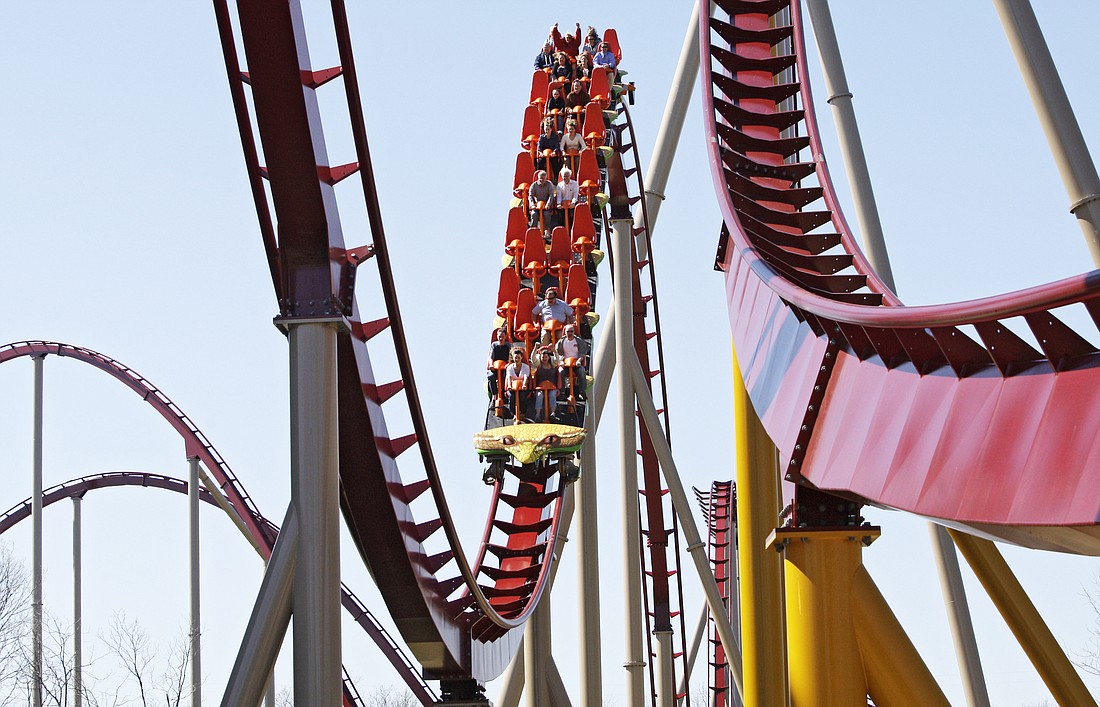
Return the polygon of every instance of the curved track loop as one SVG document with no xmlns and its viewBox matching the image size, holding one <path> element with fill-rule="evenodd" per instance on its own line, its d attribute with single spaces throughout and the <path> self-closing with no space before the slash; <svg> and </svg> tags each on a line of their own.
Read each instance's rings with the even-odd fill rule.
<svg viewBox="0 0 1100 707">
<path fill-rule="evenodd" d="M 638 452 L 641 464 L 641 488 L 645 509 L 641 514 L 643 541 L 649 552 L 642 557 L 649 653 L 655 656 L 654 629 L 671 631 L 673 620 L 677 621 L 679 630 L 674 633 L 679 644 L 675 651 L 673 683 L 679 685 L 679 677 L 685 673 L 687 652 L 678 523 L 662 481 L 657 456 L 639 412 Z M 630 292 L 632 303 L 634 348 L 643 371 L 647 372 L 663 427 L 660 431 L 671 442 L 671 431 L 668 413 L 668 400 L 658 294 L 650 225 L 637 141 L 627 102 L 620 100 L 617 106 L 615 147 L 620 158 L 630 204 L 634 210 L 633 244 Z M 657 702 L 655 661 L 649 661 L 648 668 L 652 701 Z M 686 693 L 676 696 L 690 702 L 690 687 Z M 637 259 L 640 249 L 647 253 L 644 260 Z"/>
<path fill-rule="evenodd" d="M 253 545 L 265 560 L 270 557 L 279 529 L 262 516 L 218 452 L 202 433 L 166 395 L 134 371 L 117 361 L 90 349 L 56 342 L 32 341 L 7 344 L 0 348 L 0 364 L 22 357 L 60 356 L 89 364 L 106 372 L 143 397 L 183 438 L 187 456 L 197 456 L 216 481 L 221 492 L 229 502 Z M 346 586 L 342 585 L 342 604 L 356 622 L 368 633 L 414 694 L 425 705 L 434 704 L 435 696 L 391 637 L 365 606 Z M 80 497 L 93 489 L 124 486 L 143 486 L 187 493 L 186 481 L 167 476 L 138 472 L 114 472 L 79 478 L 50 488 L 43 492 L 44 507 L 64 498 Z M 31 514 L 29 499 L 0 515 L 0 534 Z M 347 705 L 357 704 L 349 699 L 355 690 L 345 678 L 344 698 Z M 200 489 L 200 498 L 209 503 L 217 503 L 206 489 Z"/>
<path fill-rule="evenodd" d="M 73 359 L 93 366 L 107 373 L 131 389 L 158 412 L 183 437 L 187 457 L 197 456 L 216 481 L 221 491 L 232 505 L 254 541 L 258 543 L 265 560 L 269 558 L 274 538 L 259 512 L 225 461 L 194 423 L 162 392 L 142 376 L 120 362 L 93 350 L 64 343 L 44 341 L 27 341 L 0 345 L 0 364 L 21 357 L 44 357 L 50 355 Z"/>
<path fill-rule="evenodd" d="M 736 512 L 734 484 L 729 481 L 713 481 L 709 492 L 702 492 L 696 489 L 695 493 L 708 527 L 708 550 L 716 581 L 726 608 L 726 616 L 735 616 L 736 564 Z M 710 653 L 709 676 L 710 699 L 709 704 L 713 707 L 726 707 L 731 704 L 731 683 L 726 652 L 715 628 L 713 615 L 710 615 L 708 633 Z"/>
<path fill-rule="evenodd" d="M 522 517 L 531 499 L 494 495 L 486 526 L 486 539 L 494 529 L 506 539 L 481 545 L 479 558 L 526 543 L 535 573 L 510 591 L 504 603 L 491 589 L 479 585 L 480 561 L 472 567 L 462 550 L 431 449 L 410 364 L 374 182 L 347 22 L 342 1 L 332 2 L 334 38 L 341 66 L 320 70 L 311 68 L 304 21 L 298 4 L 240 0 L 236 6 L 248 71 L 241 71 L 230 13 L 225 0 L 215 0 L 226 66 L 282 319 L 341 319 L 346 327 L 338 340 L 341 498 L 344 517 L 353 539 L 381 591 L 401 634 L 430 679 L 487 681 L 502 673 L 518 645 L 524 624 L 543 593 L 558 535 L 539 529 L 546 542 L 536 541 Z M 349 122 L 339 129 L 350 131 L 357 161 L 339 166 L 329 165 L 316 91 L 337 77 L 345 88 Z M 353 249 L 345 248 L 334 186 L 358 172 L 373 243 Z M 383 405 L 403 391 L 413 432 L 398 437 L 389 432 Z M 365 306 L 380 310 L 374 318 L 364 315 L 354 294 L 358 268 L 373 271 L 382 297 L 363 302 Z M 397 457 L 415 445 L 421 451 L 416 474 L 398 472 Z M 396 364 L 401 379 L 382 383 L 376 380 L 372 358 Z M 266 166 L 260 167 L 245 85 L 249 86 L 256 127 Z M 551 508 L 555 527 L 562 507 L 560 495 L 538 502 Z M 444 541 L 438 550 L 428 550 L 429 538 L 442 528 Z M 267 226 L 273 210 L 275 227 Z"/>
<path fill-rule="evenodd" d="M 787 480 L 878 505 L 910 511 L 954 527 L 1027 546 L 1085 554 L 1100 554 L 1100 435 L 1100 351 L 1066 321 L 1093 337 L 1100 318 L 1100 278 L 1090 273 L 1025 290 L 967 302 L 905 308 L 868 266 L 839 210 L 821 148 L 809 87 L 805 80 L 783 81 L 782 76 L 807 77 L 800 2 L 721 0 L 701 20 L 700 45 L 710 165 L 724 222 L 716 265 L 724 271 L 732 331 L 750 398 L 781 455 Z M 795 50 L 789 55 L 772 51 L 789 39 Z M 771 18 L 780 11 L 790 12 L 791 23 Z M 784 101 L 796 96 L 801 107 L 786 109 Z M 799 158 L 809 148 L 811 160 Z"/>
</svg>

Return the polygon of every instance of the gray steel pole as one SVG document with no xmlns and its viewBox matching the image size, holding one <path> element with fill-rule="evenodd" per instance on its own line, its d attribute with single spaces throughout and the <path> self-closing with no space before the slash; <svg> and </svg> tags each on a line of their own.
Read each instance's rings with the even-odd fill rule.
<svg viewBox="0 0 1100 707">
<path fill-rule="evenodd" d="M 650 161 L 645 178 L 645 204 L 649 219 L 650 237 L 656 221 L 661 204 L 664 200 L 668 179 L 699 70 L 698 31 L 700 4 L 697 0 L 694 4 L 681 52 L 672 83 Z M 644 239 L 638 239 L 638 259 L 645 260 L 648 256 Z M 642 227 L 642 211 L 636 213 L 634 222 L 635 228 Z"/>
<path fill-rule="evenodd" d="M 572 703 L 559 671 L 552 656 L 548 663 L 546 670 L 547 689 L 552 707 L 572 707 Z"/>
<path fill-rule="evenodd" d="M 34 359 L 34 383 L 32 485 L 32 532 L 33 536 L 32 559 L 32 697 L 34 707 L 41 707 L 43 696 L 42 686 L 43 672 L 43 608 L 42 567 L 43 539 L 42 535 L 43 447 L 43 377 L 44 356 L 38 356 Z"/>
<path fill-rule="evenodd" d="M 990 701 L 978 650 L 975 639 L 975 635 L 955 546 L 948 532 L 941 526 L 929 523 L 941 584 L 941 589 L 956 650 L 956 655 L 968 705 L 972 707 L 989 707 Z"/>
<path fill-rule="evenodd" d="M 293 620 L 294 692 L 296 705 L 338 705 L 342 697 L 340 597 L 338 428 L 336 354 L 337 320 L 303 321 L 289 320 L 288 328 L 290 346 L 292 497 L 299 521 L 299 551 L 294 583 Z"/>
<path fill-rule="evenodd" d="M 1027 0 L 993 0 L 1030 94 L 1070 200 L 1070 211 L 1078 220 L 1095 266 L 1100 268 L 1100 179 L 1063 85 L 1031 5 Z"/>
<path fill-rule="evenodd" d="M 729 659 L 730 672 L 739 694 L 743 698 L 744 690 L 739 646 L 706 552 L 706 546 L 701 538 L 691 504 L 685 491 L 666 439 L 661 431 L 660 420 L 650 391 L 647 386 L 647 379 L 636 356 L 620 356 L 619 374 L 631 376 L 638 409 L 644 422 L 662 470 L 686 543 L 686 549 L 691 556 L 702 585 L 708 606 L 715 619 L 715 624 Z"/>
<path fill-rule="evenodd" d="M 82 707 L 83 697 L 82 664 L 82 575 L 81 514 L 82 496 L 74 496 L 73 501 L 73 651 L 73 707 Z"/>
<path fill-rule="evenodd" d="M 673 652 L 673 631 L 669 630 L 657 630 L 653 632 L 656 644 L 656 655 L 654 668 L 656 672 L 656 707 L 674 707 L 675 703 Z"/>
<path fill-rule="evenodd" d="M 680 680 L 678 694 L 686 695 L 693 671 L 703 639 L 707 633 L 707 625 L 709 613 L 705 602 L 701 609 L 700 613 L 691 642 L 685 665 L 685 670 Z M 682 697 L 677 701 L 677 705 L 684 705 L 686 698 Z"/>
<path fill-rule="evenodd" d="M 279 535 L 267 565 L 257 598 L 221 702 L 221 707 L 236 707 L 258 705 L 262 699 L 281 647 L 290 619 L 299 552 L 299 524 L 295 507 L 291 503 L 284 518 Z M 336 701 L 325 704 L 337 705 Z"/>
<path fill-rule="evenodd" d="M 525 662 L 524 658 L 525 650 L 517 650 L 502 677 L 502 685 L 494 707 L 518 707 L 522 695 L 525 682 Z"/>
<path fill-rule="evenodd" d="M 807 0 L 814 32 L 823 67 L 824 78 L 829 103 L 832 107 L 842 154 L 846 164 L 849 183 L 867 258 L 878 275 L 889 288 L 894 290 L 894 281 L 866 160 L 852 103 L 852 94 L 849 90 L 827 0 Z"/>
<path fill-rule="evenodd" d="M 537 607 L 528 623 L 524 635 L 523 645 L 524 659 L 524 684 L 527 707 L 550 707 L 545 670 L 549 655 L 545 650 L 546 637 L 549 632 L 548 618 L 549 602 L 544 598 Z"/>
<path fill-rule="evenodd" d="M 258 553 L 263 554 L 258 541 L 252 536 L 239 512 L 228 500 L 215 481 L 199 466 L 199 474 L 202 485 L 214 499 L 216 503 L 230 519 L 249 543 Z"/>
<path fill-rule="evenodd" d="M 199 458 L 191 455 L 188 459 L 189 465 L 188 492 L 189 520 L 189 562 L 190 596 L 190 637 L 191 685 L 191 707 L 201 707 L 201 655 L 200 566 L 199 485 Z"/>
<path fill-rule="evenodd" d="M 626 630 L 624 667 L 627 671 L 626 704 L 643 705 L 646 701 L 644 685 L 645 648 L 643 631 L 644 615 L 641 601 L 642 585 L 639 530 L 640 524 L 634 389 L 628 367 L 633 355 L 631 287 L 632 277 L 631 220 L 619 218 L 612 221 L 614 262 L 616 327 L 615 336 L 618 388 L 621 480 L 622 484 L 622 514 L 624 586 L 626 594 L 624 603 Z"/>
<path fill-rule="evenodd" d="M 589 408 L 586 422 L 588 435 L 581 451 L 581 478 L 576 482 L 578 513 L 578 579 L 580 599 L 578 609 L 580 629 L 580 707 L 603 707 L 602 676 L 602 647 L 598 523 L 598 488 L 596 468 L 596 433 L 606 400 L 609 383 L 614 367 L 614 309 L 602 320 L 604 331 L 590 366 L 594 381 L 593 390 L 589 391 Z"/>
</svg>

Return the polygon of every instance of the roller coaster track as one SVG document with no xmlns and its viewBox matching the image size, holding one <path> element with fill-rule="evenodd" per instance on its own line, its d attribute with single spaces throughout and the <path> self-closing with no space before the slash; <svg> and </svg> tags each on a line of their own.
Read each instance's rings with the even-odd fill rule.
<svg viewBox="0 0 1100 707">
<path fill-rule="evenodd" d="M 173 477 L 145 472 L 125 471 L 98 474 L 76 478 L 43 491 L 43 509 L 65 499 L 82 498 L 89 492 L 96 489 L 128 487 L 157 488 L 187 495 L 187 481 Z M 411 690 L 424 705 L 433 705 L 437 701 L 434 693 L 419 677 L 400 649 L 362 602 L 346 585 L 341 584 L 341 603 L 354 620 L 382 647 L 387 658 L 402 676 Z M 32 499 L 28 498 L 0 515 L 0 536 L 31 515 Z M 364 704 L 345 668 L 343 675 L 345 704 L 360 706 Z M 200 488 L 199 499 L 215 507 L 219 503 L 208 490 Z M 274 537 L 278 534 L 278 527 L 261 518 Z"/>
<path fill-rule="evenodd" d="M 524 625 L 546 588 L 550 560 L 555 554 L 563 496 L 557 492 L 512 495 L 494 492 L 477 560 L 472 566 L 462 549 L 431 448 L 410 364 L 375 187 L 344 4 L 333 1 L 333 27 L 340 66 L 315 71 L 310 65 L 304 22 L 297 3 L 277 4 L 242 0 L 236 5 L 247 70 L 242 72 L 228 4 L 223 0 L 214 1 L 226 66 L 263 238 L 282 320 L 321 318 L 341 320 L 345 327 L 338 340 L 339 446 L 342 510 L 350 534 L 386 601 L 396 625 L 429 679 L 443 680 L 444 699 L 477 693 L 476 684 L 500 675 L 515 651 Z M 344 87 L 356 160 L 343 166 L 329 165 L 316 91 L 338 77 Z M 334 186 L 358 172 L 373 243 L 359 248 L 345 248 Z M 363 317 L 354 291 L 372 265 L 384 307 L 376 318 Z M 413 431 L 400 437 L 390 434 L 383 405 L 403 391 Z M 396 362 L 401 379 L 379 384 L 371 362 L 380 355 Z M 416 445 L 421 459 L 414 476 L 406 469 L 398 472 L 397 457 Z M 266 165 L 261 166 L 249 108 L 250 100 Z M 429 538 L 442 529 L 445 543 L 437 552 L 428 549 Z M 550 519 L 531 511 L 550 508 Z M 526 557 L 518 570 L 508 561 Z M 490 555 L 501 564 L 483 563 Z M 379 308 L 377 299 L 365 304 Z M 493 584 L 479 583 L 483 575 Z"/>
<path fill-rule="evenodd" d="M 1017 292 L 952 304 L 903 306 L 869 267 L 840 211 L 824 158 L 808 82 L 800 2 L 723 0 L 713 4 L 715 16 L 702 16 L 700 38 L 709 160 L 724 224 L 715 265 L 725 273 L 731 328 L 750 399 L 779 451 L 786 479 L 797 485 L 921 515 L 939 523 L 1029 547 L 1100 555 L 1100 468 L 1095 464 L 1100 388 L 1100 351 L 1065 321 L 1075 308 L 1095 327 L 1100 323 L 1100 281 L 1092 272 Z M 789 40 L 794 51 L 780 54 L 772 49 Z M 801 107 L 785 110 L 782 101 L 795 96 Z M 779 79 L 793 71 L 794 81 Z"/>
<path fill-rule="evenodd" d="M 653 639 L 654 629 L 672 631 L 674 619 L 678 625 L 678 664 L 673 670 L 674 685 L 686 671 L 686 628 L 684 620 L 680 543 L 676 516 L 666 498 L 667 490 L 662 485 L 659 464 L 651 439 L 639 414 L 639 437 L 638 452 L 641 464 L 641 488 L 645 509 L 641 515 L 643 536 L 649 551 L 641 559 L 646 580 L 643 589 L 646 606 L 647 637 L 651 659 L 649 665 L 650 691 L 655 705 L 657 697 Z M 619 155 L 627 187 L 625 191 L 634 210 L 636 226 L 632 228 L 632 279 L 629 292 L 632 300 L 633 342 L 642 369 L 648 372 L 650 388 L 657 382 L 654 398 L 663 426 L 661 432 L 671 442 L 663 345 L 661 338 L 660 312 L 650 224 L 637 141 L 627 101 L 619 101 L 616 107 L 615 148 Z M 638 260 L 638 243 L 644 245 L 645 259 Z M 690 703 L 690 694 L 676 695 Z"/>
<path fill-rule="evenodd" d="M 713 481 L 708 492 L 694 490 L 708 527 L 708 551 L 717 583 L 726 607 L 727 615 L 733 615 L 736 584 L 736 526 L 735 519 L 736 509 L 734 484 L 729 481 Z M 714 618 L 711 614 L 709 621 L 710 662 L 709 671 L 710 704 L 714 707 L 726 707 L 732 704 L 738 704 L 736 689 L 731 684 L 727 654 L 714 626 Z"/>
<path fill-rule="evenodd" d="M 187 455 L 197 457 L 217 482 L 219 490 L 231 507 L 227 510 L 239 520 L 244 533 L 262 558 L 269 560 L 279 529 L 258 511 L 228 465 L 205 436 L 171 399 L 141 375 L 116 360 L 94 350 L 58 342 L 30 341 L 0 345 L 0 364 L 23 357 L 34 358 L 55 355 L 88 364 L 109 374 L 138 394 L 162 416 L 183 438 Z M 407 657 L 385 629 L 346 585 L 341 585 L 341 601 L 345 609 L 375 642 L 412 692 L 425 705 L 433 704 L 436 698 Z M 47 489 L 43 493 L 43 505 L 47 506 L 65 498 L 82 497 L 91 490 L 124 486 L 138 486 L 163 489 L 187 494 L 187 482 L 168 476 L 139 472 L 113 472 L 77 478 Z M 0 535 L 30 515 L 32 501 L 28 499 L 0 515 Z M 354 687 L 345 676 L 344 695 L 346 705 L 362 704 L 353 700 Z M 209 491 L 200 488 L 200 499 L 216 505 L 217 501 Z"/>
</svg>

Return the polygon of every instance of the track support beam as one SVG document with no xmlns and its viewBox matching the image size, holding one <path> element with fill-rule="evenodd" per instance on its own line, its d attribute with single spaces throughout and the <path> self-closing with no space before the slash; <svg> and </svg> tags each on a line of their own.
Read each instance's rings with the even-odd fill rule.
<svg viewBox="0 0 1100 707">
<path fill-rule="evenodd" d="M 860 564 L 852 578 L 851 589 L 852 618 L 867 680 L 869 693 L 875 704 L 896 707 L 949 707 L 948 701 L 865 568 Z"/>
<path fill-rule="evenodd" d="M 1070 200 L 1070 211 L 1078 220 L 1095 266 L 1100 268 L 1100 178 L 1031 5 L 1027 0 L 993 0 L 995 6 L 1033 102 Z"/>
<path fill-rule="evenodd" d="M 342 699 L 340 597 L 338 425 L 336 347 L 338 319 L 310 320 L 289 319 L 287 323 L 290 346 L 291 380 L 291 495 L 299 520 L 299 550 L 294 582 L 293 616 L 294 692 L 296 705 L 337 705 Z"/>
<path fill-rule="evenodd" d="M 644 680 L 645 653 L 643 629 L 641 546 L 639 534 L 640 518 L 637 466 L 637 434 L 635 412 L 635 386 L 631 379 L 628 366 L 637 359 L 633 354 L 631 297 L 632 236 L 630 219 L 618 218 L 611 221 L 613 240 L 616 326 L 614 335 L 617 359 L 621 482 L 622 486 L 622 517 L 624 586 L 626 595 L 624 603 L 626 631 L 624 667 L 627 671 L 626 704 L 641 705 L 646 703 Z"/>
<path fill-rule="evenodd" d="M 744 698 L 746 707 L 783 707 L 787 702 L 786 648 L 782 596 L 783 565 L 780 555 L 766 547 L 768 536 L 779 523 L 780 495 L 775 448 L 754 409 L 748 395 L 734 350 L 734 403 L 737 455 L 736 503 L 737 507 L 738 574 L 741 579 L 739 596 L 741 627 L 741 649 L 745 689 Z"/>
<path fill-rule="evenodd" d="M 951 537 L 967 561 L 1059 705 L 1078 707 L 1095 707 L 1096 703 L 1076 671 L 993 542 L 949 529 Z"/>
</svg>

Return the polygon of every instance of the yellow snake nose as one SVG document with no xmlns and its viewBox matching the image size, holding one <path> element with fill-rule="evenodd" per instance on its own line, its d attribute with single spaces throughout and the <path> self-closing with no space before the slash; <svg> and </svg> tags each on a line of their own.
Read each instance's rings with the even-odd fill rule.
<svg viewBox="0 0 1100 707">
<path fill-rule="evenodd" d="M 522 464 L 526 464 L 533 463 L 547 450 L 539 448 L 539 444 L 534 441 L 524 441 L 506 447 L 507 451 L 511 453 L 514 458 Z"/>
</svg>

